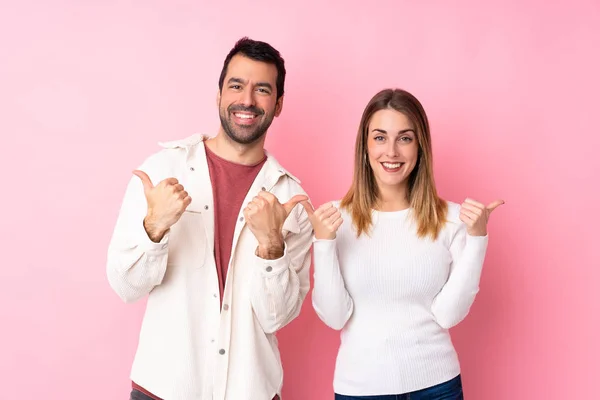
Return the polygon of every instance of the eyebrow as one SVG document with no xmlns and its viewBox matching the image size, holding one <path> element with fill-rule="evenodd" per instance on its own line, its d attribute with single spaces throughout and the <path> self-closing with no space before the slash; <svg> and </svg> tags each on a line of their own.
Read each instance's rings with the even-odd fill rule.
<svg viewBox="0 0 600 400">
<path fill-rule="evenodd" d="M 403 134 L 408 132 L 412 132 L 414 135 L 415 133 L 414 129 L 410 128 L 406 129 L 405 129 L 398 132 L 399 134 Z M 373 132 L 377 132 L 388 135 L 387 134 L 387 131 L 382 129 L 376 128 L 371 131 Z"/>
<path fill-rule="evenodd" d="M 239 78 L 233 77 L 228 80 L 229 85 L 230 84 L 233 83 L 237 83 L 246 84 L 247 82 L 246 80 Z M 256 85 L 256 86 L 261 87 L 265 87 L 269 89 L 270 90 L 272 90 L 272 86 L 270 83 L 266 82 L 258 82 Z"/>
</svg>

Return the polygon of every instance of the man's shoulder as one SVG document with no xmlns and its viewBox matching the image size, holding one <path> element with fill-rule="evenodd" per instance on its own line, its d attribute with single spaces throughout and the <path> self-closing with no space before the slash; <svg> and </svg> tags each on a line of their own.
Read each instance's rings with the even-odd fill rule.
<svg viewBox="0 0 600 400">
<path fill-rule="evenodd" d="M 266 151 L 265 152 L 267 155 L 267 161 L 268 167 L 278 171 L 278 173 L 284 176 L 288 180 L 290 184 L 302 190 L 301 185 L 301 181 L 298 177 L 294 175 L 281 165 L 277 159 L 270 152 Z"/>
<path fill-rule="evenodd" d="M 200 134 L 194 134 L 183 138 L 166 141 L 160 141 L 157 143 L 159 147 L 155 152 L 148 156 L 146 162 L 154 163 L 167 162 L 172 159 L 185 154 L 190 150 L 208 138 L 207 136 Z"/>
<path fill-rule="evenodd" d="M 159 148 L 144 159 L 139 168 L 149 174 L 167 175 L 175 173 L 177 169 L 181 166 L 181 160 L 185 158 L 190 151 L 195 151 L 194 147 L 203 142 L 207 137 L 200 134 L 193 134 L 193 135 L 178 139 L 158 142 Z"/>
<path fill-rule="evenodd" d="M 187 148 L 195 146 L 207 139 L 209 137 L 196 132 L 195 134 L 183 138 L 167 141 L 162 141 L 157 144 L 164 149 L 168 149 Z"/>
</svg>

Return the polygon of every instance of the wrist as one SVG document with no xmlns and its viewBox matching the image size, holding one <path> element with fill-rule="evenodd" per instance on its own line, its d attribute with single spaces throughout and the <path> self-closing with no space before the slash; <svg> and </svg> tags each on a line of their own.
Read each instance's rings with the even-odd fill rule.
<svg viewBox="0 0 600 400">
<path fill-rule="evenodd" d="M 168 230 L 169 228 L 159 223 L 149 214 L 144 220 L 143 225 L 146 232 L 148 236 L 152 241 L 156 243 L 160 242 Z"/>
<path fill-rule="evenodd" d="M 318 232 L 315 231 L 314 235 L 316 240 L 332 240 L 336 239 L 336 234 L 334 231 L 333 233 L 331 232 L 324 233 Z"/>
<path fill-rule="evenodd" d="M 487 235 L 487 231 L 473 230 L 468 230 L 467 228 L 467 234 L 470 236 L 485 236 Z"/>
<path fill-rule="evenodd" d="M 256 252 L 257 256 L 264 259 L 277 259 L 282 257 L 284 253 L 284 241 L 282 235 L 276 235 L 266 238 L 260 241 L 259 242 Z"/>
</svg>

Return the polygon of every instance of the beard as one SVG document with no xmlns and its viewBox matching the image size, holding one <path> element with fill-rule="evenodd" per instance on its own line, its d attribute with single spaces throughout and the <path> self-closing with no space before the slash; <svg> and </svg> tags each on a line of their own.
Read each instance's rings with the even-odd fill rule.
<svg viewBox="0 0 600 400">
<path fill-rule="evenodd" d="M 265 111 L 254 106 L 246 107 L 239 105 L 232 105 L 227 108 L 220 106 L 219 111 L 219 115 L 222 128 L 230 139 L 237 143 L 247 145 L 255 142 L 262 138 L 266 133 L 272 122 L 275 114 L 275 109 L 270 113 L 266 113 Z M 250 126 L 242 126 L 237 124 L 231 119 L 234 112 L 245 112 L 255 114 L 258 121 Z"/>
</svg>

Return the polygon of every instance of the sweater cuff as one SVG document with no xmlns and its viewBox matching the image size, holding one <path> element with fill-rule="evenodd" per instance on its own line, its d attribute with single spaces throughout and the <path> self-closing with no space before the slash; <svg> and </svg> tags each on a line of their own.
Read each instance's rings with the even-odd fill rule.
<svg viewBox="0 0 600 400">
<path fill-rule="evenodd" d="M 472 236 L 467 234 L 466 237 L 465 249 L 462 251 L 472 257 L 483 258 L 485 255 L 487 250 L 489 235 L 483 236 Z"/>
<path fill-rule="evenodd" d="M 313 251 L 315 252 L 319 251 L 317 252 L 329 251 L 336 248 L 336 240 L 338 239 L 317 239 L 317 238 L 313 236 Z"/>
<path fill-rule="evenodd" d="M 471 246 L 476 246 L 485 249 L 487 246 L 489 238 L 489 234 L 484 236 L 472 236 L 468 234 L 466 236 L 466 244 L 470 245 Z"/>
<path fill-rule="evenodd" d="M 334 266 L 335 264 L 334 260 L 336 259 L 337 248 L 336 239 L 326 240 L 328 239 L 314 239 L 313 248 L 313 254 L 315 266 L 314 269 L 314 273 L 318 274 L 325 270 L 328 270 Z M 316 266 L 318 262 L 319 267 Z"/>
</svg>

